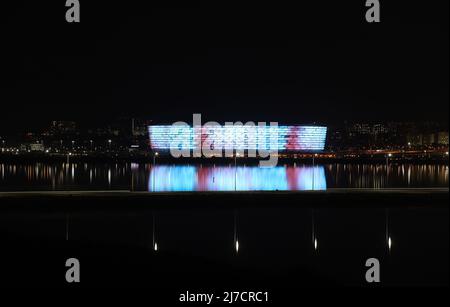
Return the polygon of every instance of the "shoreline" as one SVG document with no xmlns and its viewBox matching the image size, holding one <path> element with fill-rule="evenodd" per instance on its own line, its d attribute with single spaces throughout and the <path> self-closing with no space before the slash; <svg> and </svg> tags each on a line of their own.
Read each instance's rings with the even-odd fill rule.
<svg viewBox="0 0 450 307">
<path fill-rule="evenodd" d="M 70 156 L 69 159 L 65 156 L 29 155 L 20 156 L 0 155 L 0 163 L 14 164 L 17 163 L 44 163 L 53 164 L 70 162 L 71 163 L 108 163 L 121 164 L 132 163 L 153 164 L 153 156 L 85 156 Z M 234 158 L 175 158 L 168 156 L 159 156 L 156 160 L 156 164 L 193 165 L 234 165 Z M 324 157 L 318 157 L 313 159 L 315 164 L 333 164 L 337 163 L 358 164 L 386 164 L 386 157 L 382 156 L 374 157 L 338 157 L 334 158 Z M 396 156 L 388 158 L 389 164 L 398 164 L 402 163 L 419 164 L 428 164 L 449 165 L 449 161 L 448 156 L 440 156 L 422 157 Z M 284 166 L 284 164 L 313 164 L 312 158 L 280 158 L 278 160 L 278 166 Z M 235 161 L 239 165 L 245 164 L 249 166 L 253 165 L 257 166 L 261 160 L 257 158 L 239 158 Z"/>
</svg>

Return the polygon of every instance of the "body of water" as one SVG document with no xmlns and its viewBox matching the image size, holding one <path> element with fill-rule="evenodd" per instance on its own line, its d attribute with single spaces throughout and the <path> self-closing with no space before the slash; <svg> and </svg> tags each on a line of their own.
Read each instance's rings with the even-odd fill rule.
<svg viewBox="0 0 450 307">
<path fill-rule="evenodd" d="M 238 166 L 166 165 L 136 164 L 132 163 L 122 164 L 106 164 L 68 163 L 54 164 L 37 163 L 33 164 L 0 164 L 0 191 L 42 190 L 123 190 L 146 191 L 202 191 L 303 190 L 325 190 L 329 188 L 415 188 L 448 187 L 449 183 L 448 165 L 426 164 L 392 164 L 388 165 L 380 164 L 329 164 L 312 166 L 308 165 L 289 165 L 272 168 L 262 168 L 251 166 Z"/>
<path fill-rule="evenodd" d="M 121 210 L 85 211 L 73 213 L 37 211 L 3 212 L 0 216 L 0 237 L 4 251 L 0 255 L 0 284 L 35 286 L 37 277 L 40 286 L 74 286 L 64 281 L 65 260 L 76 256 L 81 262 L 82 287 L 99 287 L 110 286 L 159 288 L 213 290 L 221 287 L 235 289 L 264 289 L 276 287 L 293 288 L 302 291 L 305 287 L 343 285 L 372 286 L 365 281 L 366 260 L 375 256 L 381 263 L 381 281 L 383 286 L 399 286 L 448 285 L 448 208 L 422 208 L 413 210 L 365 207 L 357 208 L 305 208 L 307 204 L 280 209 L 275 201 L 273 206 L 230 209 L 225 207 L 203 208 L 188 207 L 178 210 L 146 209 L 151 202 L 142 202 L 142 210 L 128 211 L 126 204 Z M 83 198 L 83 208 L 95 206 L 99 201 L 86 202 Z M 24 265 L 31 258 L 39 265 Z"/>
<path fill-rule="evenodd" d="M 343 193 L 294 194 L 251 196 L 228 194 L 147 195 L 135 197 L 90 197 L 88 192 L 82 197 L 44 196 L 20 198 L 4 196 L 0 209 L 6 208 L 0 215 L 0 238 L 4 252 L 0 253 L 0 284 L 14 285 L 69 286 L 64 279 L 66 258 L 76 257 L 82 262 L 82 287 L 100 287 L 109 286 L 163 288 L 174 290 L 211 291 L 215 289 L 268 289 L 272 296 L 276 287 L 293 289 L 286 292 L 296 295 L 307 287 L 344 285 L 371 286 L 365 279 L 367 258 L 377 258 L 381 264 L 381 281 L 383 286 L 448 286 L 448 207 L 443 206 L 445 199 L 433 204 L 430 195 L 415 194 L 420 199 L 411 203 L 412 197 L 402 199 L 383 192 L 375 199 L 362 193 L 356 197 Z M 185 191 L 270 190 L 323 190 L 331 188 L 361 188 L 448 187 L 448 166 L 401 164 L 383 165 L 341 164 L 282 166 L 269 169 L 239 166 L 181 166 L 138 164 L 40 164 L 22 165 L 0 164 L 0 187 L 3 191 L 26 190 L 96 190 Z M 342 200 L 351 207 L 336 206 Z M 35 265 L 28 265 L 31 254 Z"/>
</svg>

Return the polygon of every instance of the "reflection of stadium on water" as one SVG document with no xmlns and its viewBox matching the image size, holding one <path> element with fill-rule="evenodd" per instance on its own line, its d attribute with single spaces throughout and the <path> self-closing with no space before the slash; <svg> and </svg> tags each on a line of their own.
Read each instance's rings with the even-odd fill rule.
<svg viewBox="0 0 450 307">
<path fill-rule="evenodd" d="M 148 190 L 151 191 L 251 191 L 320 190 L 325 190 L 327 187 L 324 166 L 277 167 L 271 168 L 249 167 L 211 167 L 189 166 L 166 166 L 162 165 L 151 168 L 149 173 Z"/>
</svg>

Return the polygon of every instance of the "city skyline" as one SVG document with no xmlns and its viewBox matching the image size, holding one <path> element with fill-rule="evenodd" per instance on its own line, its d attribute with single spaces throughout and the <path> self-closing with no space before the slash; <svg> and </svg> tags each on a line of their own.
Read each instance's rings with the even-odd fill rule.
<svg viewBox="0 0 450 307">
<path fill-rule="evenodd" d="M 0 131 L 0 136 L 16 135 L 28 133 L 44 133 L 55 128 L 55 125 L 63 125 L 70 126 L 70 130 L 77 130 L 78 132 L 101 128 L 106 129 L 113 127 L 129 127 L 131 130 L 133 126 L 156 124 L 160 124 L 169 125 L 187 119 L 185 118 L 172 118 L 172 121 L 168 120 L 159 120 L 150 116 L 148 117 L 142 116 L 122 116 L 94 121 L 85 121 L 68 117 L 49 120 L 42 120 L 33 126 L 25 126 L 19 123 L 17 125 L 5 127 Z M 408 125 L 420 127 L 425 127 L 429 130 L 437 129 L 448 130 L 449 126 L 448 120 L 380 120 L 382 119 L 367 120 L 358 119 L 350 120 L 346 119 L 342 120 L 334 119 L 330 121 L 315 121 L 315 120 L 291 122 L 292 121 L 282 121 L 277 123 L 281 125 L 292 125 L 296 124 L 311 125 L 324 125 L 334 128 L 353 125 L 358 126 L 362 129 L 369 127 L 372 129 L 378 125 L 384 126 L 395 125 Z M 231 120 L 218 121 L 211 118 L 205 121 L 214 121 L 223 124 Z M 246 123 L 253 120 L 247 120 L 236 120 L 231 122 L 239 122 Z M 265 122 L 277 122 L 269 119 Z"/>
<path fill-rule="evenodd" d="M 104 125 L 88 126 L 81 127 L 76 121 L 53 121 L 45 128 L 40 130 L 11 134 L 0 133 L 0 142 L 2 153 L 15 152 L 31 152 L 61 153 L 67 151 L 74 153 L 83 152 L 95 154 L 105 152 L 115 152 L 123 154 L 129 151 L 133 156 L 137 151 L 142 155 L 146 155 L 154 151 L 162 150 L 161 144 L 165 144 L 171 140 L 167 136 L 170 125 L 161 125 L 153 120 L 138 118 L 129 118 L 121 117 Z M 356 153 L 362 150 L 398 150 L 405 151 L 418 150 L 417 154 L 432 150 L 442 154 L 448 152 L 449 136 L 447 123 L 429 122 L 383 122 L 379 121 L 367 122 L 358 121 L 352 122 L 345 121 L 337 125 L 323 125 L 325 142 L 320 146 L 323 152 L 344 152 L 349 150 Z M 150 127 L 164 128 L 165 133 L 158 133 L 152 136 Z M 298 144 L 291 136 L 288 141 L 296 145 L 306 141 L 302 137 Z M 285 130 L 290 127 L 282 123 L 278 123 L 278 129 Z M 284 143 L 279 140 L 282 149 Z M 309 125 L 317 127 L 321 125 Z"/>
</svg>

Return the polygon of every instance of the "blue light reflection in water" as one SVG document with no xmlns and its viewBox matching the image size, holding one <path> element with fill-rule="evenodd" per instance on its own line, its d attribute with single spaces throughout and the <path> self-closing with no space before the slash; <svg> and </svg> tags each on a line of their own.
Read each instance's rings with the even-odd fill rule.
<svg viewBox="0 0 450 307">
<path fill-rule="evenodd" d="M 188 166 L 167 166 L 161 165 L 150 169 L 148 184 L 148 191 L 231 191 L 235 190 L 242 191 L 308 190 L 326 190 L 327 187 L 324 166 L 279 167 L 271 168 L 247 167 L 210 167 Z"/>
</svg>

